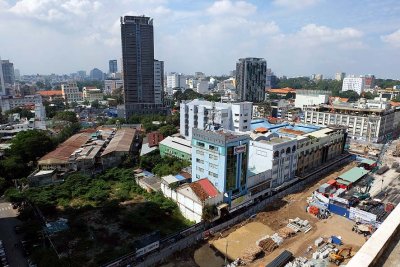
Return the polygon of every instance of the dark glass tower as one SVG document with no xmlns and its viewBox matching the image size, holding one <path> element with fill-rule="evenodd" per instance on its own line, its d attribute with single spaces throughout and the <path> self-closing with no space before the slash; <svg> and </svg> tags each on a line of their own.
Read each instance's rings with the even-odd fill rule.
<svg viewBox="0 0 400 267">
<path fill-rule="evenodd" d="M 261 58 L 240 58 L 236 65 L 236 89 L 238 100 L 242 101 L 259 102 L 263 102 L 265 97 L 266 80 L 266 76 L 267 64 L 266 60 Z"/>
<path fill-rule="evenodd" d="M 118 60 L 109 60 L 109 73 L 116 73 L 118 72 L 117 61 Z"/>
<path fill-rule="evenodd" d="M 154 49 L 153 26 L 153 19 L 143 16 L 126 16 L 121 18 L 122 60 L 123 72 L 124 90 L 125 116 L 129 117 L 134 114 L 154 113 L 157 106 L 155 102 L 154 85 Z"/>
</svg>

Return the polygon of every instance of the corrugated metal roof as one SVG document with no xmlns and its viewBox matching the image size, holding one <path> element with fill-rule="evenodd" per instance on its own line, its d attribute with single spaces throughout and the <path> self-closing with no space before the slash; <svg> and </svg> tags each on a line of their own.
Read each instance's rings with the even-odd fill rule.
<svg viewBox="0 0 400 267">
<path fill-rule="evenodd" d="M 191 154 L 191 142 L 182 138 L 169 136 L 160 142 L 159 144 L 164 145 L 183 152 L 189 154 Z"/>
<path fill-rule="evenodd" d="M 337 177 L 345 181 L 347 181 L 351 183 L 353 183 L 359 180 L 360 179 L 370 171 L 368 171 L 363 168 L 355 167 Z"/>
<path fill-rule="evenodd" d="M 109 144 L 104 151 L 101 156 L 103 156 L 116 151 L 121 152 L 129 152 L 129 151 L 134 140 L 135 135 L 136 133 L 136 129 L 129 128 L 125 128 L 117 131 L 115 135 L 111 140 Z"/>
<path fill-rule="evenodd" d="M 75 150 L 79 148 L 88 141 L 90 137 L 90 133 L 79 133 L 74 135 L 68 139 L 51 152 L 47 154 L 38 160 L 39 165 L 44 164 L 51 164 L 66 163 L 68 160 L 70 156 Z"/>
</svg>

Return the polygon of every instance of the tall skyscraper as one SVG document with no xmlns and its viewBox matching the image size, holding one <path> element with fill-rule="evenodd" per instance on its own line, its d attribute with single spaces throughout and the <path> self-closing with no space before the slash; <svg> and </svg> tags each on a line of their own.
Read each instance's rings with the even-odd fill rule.
<svg viewBox="0 0 400 267">
<path fill-rule="evenodd" d="M 1 60 L 2 70 L 4 81 L 5 84 L 9 84 L 11 85 L 15 83 L 14 65 L 8 60 Z"/>
<path fill-rule="evenodd" d="M 118 72 L 117 61 L 118 60 L 109 60 L 109 73 L 116 73 Z"/>
<path fill-rule="evenodd" d="M 238 97 L 238 101 L 243 101 L 260 102 L 264 101 L 265 96 L 266 84 L 266 77 L 267 63 L 265 59 L 259 58 L 240 58 L 236 65 L 236 90 Z"/>
<path fill-rule="evenodd" d="M 122 60 L 123 71 L 124 91 L 125 113 L 125 117 L 129 117 L 134 114 L 139 114 L 160 112 L 161 105 L 155 102 L 154 75 L 154 50 L 153 21 L 151 18 L 143 16 L 126 16 L 121 18 L 121 26 Z"/>
<path fill-rule="evenodd" d="M 154 60 L 154 91 L 155 103 L 157 104 L 161 104 L 163 103 L 164 89 L 164 61 Z"/>
<path fill-rule="evenodd" d="M 0 96 L 4 95 L 6 94 L 5 89 L 4 79 L 3 74 L 2 65 L 1 63 L 2 61 L 0 57 Z"/>
</svg>

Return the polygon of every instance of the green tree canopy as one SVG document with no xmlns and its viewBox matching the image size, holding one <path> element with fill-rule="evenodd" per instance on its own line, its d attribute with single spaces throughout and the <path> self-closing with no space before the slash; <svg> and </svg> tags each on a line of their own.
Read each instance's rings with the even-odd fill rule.
<svg viewBox="0 0 400 267">
<path fill-rule="evenodd" d="M 177 128 L 175 126 L 171 125 L 166 125 L 161 127 L 157 130 L 165 137 L 175 134 L 176 132 L 177 134 Z"/>
<path fill-rule="evenodd" d="M 71 111 L 60 111 L 55 114 L 54 119 L 59 120 L 68 121 L 73 123 L 78 122 L 77 115 L 75 112 Z"/>
<path fill-rule="evenodd" d="M 55 146 L 52 140 L 45 131 L 39 130 L 29 130 L 20 132 L 12 139 L 11 144 L 11 148 L 10 150 L 11 154 L 21 158 L 25 162 L 27 163 L 31 161 L 36 161 L 37 158 L 43 156 L 48 152 L 54 149 Z"/>
</svg>

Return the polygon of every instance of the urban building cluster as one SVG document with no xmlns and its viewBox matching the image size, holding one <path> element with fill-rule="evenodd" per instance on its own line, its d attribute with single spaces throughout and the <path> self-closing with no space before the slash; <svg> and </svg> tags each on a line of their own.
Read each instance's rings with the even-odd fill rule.
<svg viewBox="0 0 400 267">
<path fill-rule="evenodd" d="M 127 156 L 137 152 L 140 141 L 139 134 L 136 129 L 130 128 L 115 129 L 105 128 L 99 128 L 95 130 L 87 130 L 72 136 L 61 144 L 54 150 L 42 157 L 38 161 L 38 169 L 28 177 L 29 183 L 33 186 L 62 182 L 64 177 L 71 172 L 79 171 L 91 175 L 98 173 L 106 169 L 118 166 Z"/>
</svg>

